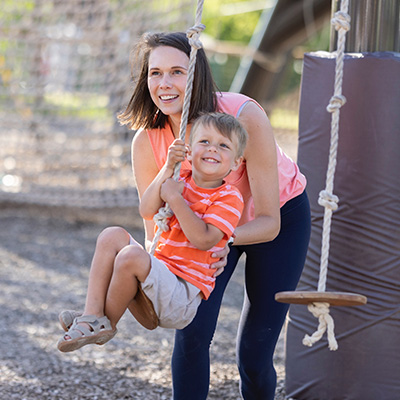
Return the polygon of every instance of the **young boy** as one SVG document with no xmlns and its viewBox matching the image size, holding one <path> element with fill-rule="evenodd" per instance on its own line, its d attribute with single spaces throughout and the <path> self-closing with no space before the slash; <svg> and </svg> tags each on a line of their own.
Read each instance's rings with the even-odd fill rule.
<svg viewBox="0 0 400 400">
<path fill-rule="evenodd" d="M 208 298 L 215 285 L 215 269 L 209 268 L 213 261 L 211 254 L 215 251 L 223 248 L 231 237 L 239 221 L 243 207 L 243 199 L 237 188 L 223 182 L 225 177 L 240 166 L 247 141 L 247 133 L 233 116 L 220 113 L 203 114 L 193 123 L 188 149 L 179 138 L 170 146 L 166 166 L 172 166 L 186 155 L 192 166 L 192 171 L 182 171 L 180 183 L 172 179 L 173 169 L 167 168 L 160 179 L 155 179 L 142 196 L 140 210 L 142 218 L 151 219 L 164 203 L 168 203 L 174 214 L 169 223 L 169 230 L 161 234 L 153 257 L 122 228 L 118 227 L 107 228 L 99 235 L 91 267 L 85 309 L 82 316 L 70 311 L 60 313 L 60 320 L 64 328 L 70 327 L 68 331 L 58 342 L 58 350 L 65 352 L 73 351 L 89 343 L 104 344 L 117 333 L 116 325 L 136 294 L 140 283 L 144 292 L 152 302 L 161 327 L 181 329 L 188 325 L 194 318 L 201 300 Z"/>
</svg>

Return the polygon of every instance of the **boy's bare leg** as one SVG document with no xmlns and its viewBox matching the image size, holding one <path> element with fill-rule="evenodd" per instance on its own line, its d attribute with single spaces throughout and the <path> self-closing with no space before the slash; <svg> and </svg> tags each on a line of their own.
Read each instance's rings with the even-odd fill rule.
<svg viewBox="0 0 400 400">
<path fill-rule="evenodd" d="M 111 279 L 108 289 L 105 306 L 105 312 L 111 323 L 112 328 L 115 329 L 116 325 L 137 293 L 138 287 L 138 281 L 144 282 L 150 271 L 151 267 L 151 259 L 149 254 L 138 244 L 133 244 L 122 249 L 117 256 L 115 260 L 113 273 Z"/>
<path fill-rule="evenodd" d="M 129 244 L 130 238 L 129 234 L 122 228 L 118 227 L 111 227 L 105 229 L 98 237 L 90 271 L 89 278 L 84 315 L 95 315 L 99 317 L 104 316 L 105 301 L 108 289 L 111 279 L 114 267 L 115 258 L 120 251 Z"/>
<path fill-rule="evenodd" d="M 85 306 L 83 315 L 96 315 L 98 318 L 104 316 L 105 300 L 113 272 L 116 255 L 125 247 L 129 245 L 130 241 L 130 236 L 127 231 L 120 227 L 110 227 L 103 230 L 98 237 L 89 275 L 88 287 Z M 79 324 L 89 327 L 85 321 Z M 68 340 L 70 337 L 67 333 L 64 337 Z"/>
</svg>

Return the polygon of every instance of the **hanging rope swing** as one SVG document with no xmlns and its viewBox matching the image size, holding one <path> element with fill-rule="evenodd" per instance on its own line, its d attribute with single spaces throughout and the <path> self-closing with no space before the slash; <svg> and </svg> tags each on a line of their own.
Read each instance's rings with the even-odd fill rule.
<svg viewBox="0 0 400 400">
<path fill-rule="evenodd" d="M 201 22 L 204 0 L 198 0 L 195 19 L 195 25 L 187 30 L 186 34 L 191 48 L 185 93 L 180 126 L 179 138 L 185 142 L 185 139 L 191 100 L 197 51 L 202 48 L 202 44 L 199 38 L 201 33 L 205 27 Z M 138 291 L 135 297 L 129 305 L 129 310 L 141 325 L 150 330 L 155 329 L 159 324 L 158 317 L 150 300 L 143 291 L 139 282 L 138 287 Z M 150 250 L 150 254 L 154 254 L 156 248 L 160 237 L 163 231 L 169 231 L 168 222 L 173 213 L 167 202 L 154 217 L 154 221 L 158 228 L 152 242 Z M 181 163 L 177 163 L 174 169 L 173 179 L 177 181 L 179 179 Z"/>
<path fill-rule="evenodd" d="M 326 292 L 326 286 L 328 267 L 330 235 L 332 214 L 338 207 L 338 197 L 333 194 L 333 185 L 337 159 L 340 108 L 345 104 L 346 99 L 342 94 L 343 68 L 344 60 L 345 38 L 346 33 L 350 28 L 350 17 L 348 13 L 348 0 L 342 0 L 340 9 L 331 21 L 338 33 L 338 40 L 336 64 L 334 93 L 326 110 L 332 114 L 331 123 L 331 134 L 328 165 L 325 190 L 320 191 L 318 203 L 325 208 L 323 223 L 322 242 L 318 291 L 314 292 L 310 291 L 279 292 L 275 296 L 276 300 L 284 303 L 307 304 L 309 310 L 319 321 L 318 330 L 310 336 L 306 334 L 302 343 L 307 346 L 311 346 L 322 338 L 327 331 L 329 350 L 337 350 L 338 346 L 334 333 L 334 322 L 329 310 L 329 306 L 353 306 L 366 304 L 368 298 L 359 294 L 340 292 Z"/>
</svg>

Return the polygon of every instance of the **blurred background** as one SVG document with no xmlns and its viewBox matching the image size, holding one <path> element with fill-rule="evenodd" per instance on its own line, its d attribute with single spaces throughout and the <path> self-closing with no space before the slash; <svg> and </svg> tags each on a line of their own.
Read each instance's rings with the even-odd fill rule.
<svg viewBox="0 0 400 400">
<path fill-rule="evenodd" d="M 130 145 L 134 132 L 118 124 L 116 116 L 127 104 L 132 88 L 130 52 L 135 42 L 143 32 L 185 30 L 193 25 L 196 5 L 194 0 L 39 0 L 1 0 L 0 15 L 0 204 L 42 207 L 42 212 L 67 211 L 79 218 L 102 218 L 110 223 L 128 210 L 134 214 L 138 201 L 130 167 Z M 205 0 L 202 21 L 207 26 L 201 37 L 220 90 L 241 92 L 253 97 L 261 103 L 269 114 L 279 143 L 292 158 L 296 158 L 299 89 L 304 51 L 329 49 L 331 0 L 305 0 L 301 1 L 279 0 Z"/>
<path fill-rule="evenodd" d="M 88 272 L 97 236 L 106 225 L 120 224 L 130 230 L 136 239 L 143 242 L 143 225 L 137 210 L 138 198 L 131 170 L 130 148 L 135 132 L 119 125 L 116 117 L 125 107 L 132 91 L 131 50 L 139 36 L 148 31 L 185 31 L 194 24 L 196 0 L 0 0 L 0 336 L 0 398 L 40 400 L 129 399 L 162 400 L 171 398 L 170 356 L 174 334 L 169 330 L 146 331 L 129 316 L 124 317 L 119 334 L 108 346 L 109 350 L 90 348 L 69 356 L 61 355 L 55 345 L 61 333 L 57 320 L 58 311 L 66 308 L 77 309 L 84 303 Z M 202 21 L 206 26 L 201 39 L 220 90 L 241 92 L 254 98 L 264 107 L 271 120 L 277 142 L 290 157 L 297 159 L 300 86 L 302 81 L 303 55 L 308 52 L 335 50 L 336 35 L 329 21 L 341 0 L 205 0 Z M 210 400 L 238 400 L 238 378 L 234 345 L 243 296 L 244 265 L 240 262 L 225 294 L 212 351 Z M 346 38 L 346 52 L 400 51 L 399 0 L 349 0 L 353 26 Z M 283 331 L 273 358 L 278 376 L 276 400 L 285 398 L 284 335 Z M 338 386 L 331 368 L 327 368 L 335 391 Z M 343 363 L 335 356 L 338 374 L 343 374 Z M 293 366 L 306 379 L 302 369 L 294 361 Z M 366 215 L 369 222 L 385 220 Z M 369 87 L 374 84 L 370 79 L 363 86 Z M 370 154 L 377 152 L 375 141 Z M 383 257 L 371 257 L 371 263 Z M 395 225 L 389 217 L 390 230 Z M 367 270 L 362 262 L 363 277 Z M 386 356 L 382 363 L 388 367 Z"/>
</svg>

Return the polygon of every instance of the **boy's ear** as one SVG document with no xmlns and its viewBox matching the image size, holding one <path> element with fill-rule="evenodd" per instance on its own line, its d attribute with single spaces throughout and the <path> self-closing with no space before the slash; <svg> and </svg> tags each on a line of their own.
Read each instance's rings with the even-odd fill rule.
<svg viewBox="0 0 400 400">
<path fill-rule="evenodd" d="M 244 158 L 242 155 L 241 157 L 240 157 L 235 160 L 231 169 L 233 171 L 237 170 L 241 164 Z"/>
</svg>

